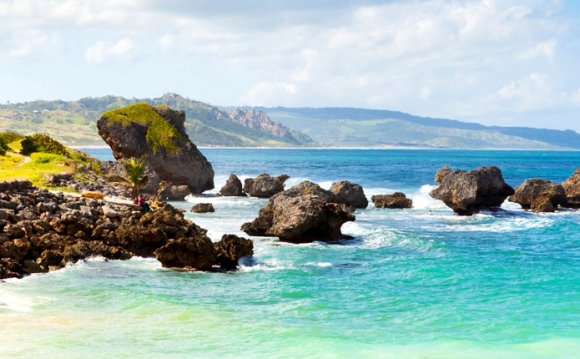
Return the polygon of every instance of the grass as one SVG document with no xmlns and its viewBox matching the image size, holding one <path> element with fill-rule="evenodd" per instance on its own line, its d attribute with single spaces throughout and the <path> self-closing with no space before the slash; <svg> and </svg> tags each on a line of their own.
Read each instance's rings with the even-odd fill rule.
<svg viewBox="0 0 580 359">
<path fill-rule="evenodd" d="M 74 166 L 70 159 L 62 155 L 43 153 L 34 153 L 29 157 L 18 154 L 9 151 L 5 156 L 0 156 L 0 181 L 23 180 L 30 180 L 35 186 L 42 187 L 47 187 L 45 176 L 47 175 L 65 173 L 72 173 L 74 170 Z"/>
<path fill-rule="evenodd" d="M 102 116 L 106 118 L 110 121 L 120 122 L 123 126 L 127 126 L 132 123 L 142 124 L 147 126 L 147 130 L 146 139 L 156 152 L 161 148 L 173 153 L 179 152 L 179 148 L 174 141 L 180 140 L 180 135 L 176 128 L 171 125 L 170 123 L 157 113 L 152 105 L 145 103 L 138 103 L 118 109 L 105 112 Z"/>
</svg>

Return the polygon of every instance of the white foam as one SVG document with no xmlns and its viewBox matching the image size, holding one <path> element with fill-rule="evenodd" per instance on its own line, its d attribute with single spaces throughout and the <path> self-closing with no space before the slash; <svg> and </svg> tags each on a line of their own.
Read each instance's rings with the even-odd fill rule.
<svg viewBox="0 0 580 359">
<path fill-rule="evenodd" d="M 411 194 L 410 197 L 413 201 L 413 207 L 417 209 L 438 209 L 447 208 L 443 201 L 438 200 L 431 197 L 430 192 L 436 187 L 431 185 L 427 184 L 421 186 L 419 192 Z"/>
<path fill-rule="evenodd" d="M 243 261 L 240 264 L 240 271 L 244 272 L 261 271 L 266 271 L 289 270 L 295 270 L 296 268 L 292 263 L 283 261 L 276 259 L 270 259 L 262 261 L 258 261 L 252 264 L 244 264 Z"/>
<path fill-rule="evenodd" d="M 30 298 L 9 293 L 3 290 L 0 296 L 0 310 L 5 309 L 10 311 L 21 312 L 31 312 L 34 306 L 34 302 Z"/>
<path fill-rule="evenodd" d="M 305 263 L 305 266 L 310 266 L 326 268 L 327 267 L 331 267 L 332 265 L 332 263 L 328 262 L 309 262 Z"/>
</svg>

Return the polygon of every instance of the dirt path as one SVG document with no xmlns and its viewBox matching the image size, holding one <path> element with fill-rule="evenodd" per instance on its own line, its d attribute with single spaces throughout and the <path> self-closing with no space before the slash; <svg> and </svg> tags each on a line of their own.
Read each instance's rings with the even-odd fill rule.
<svg viewBox="0 0 580 359">
<path fill-rule="evenodd" d="M 18 162 L 17 167 L 19 167 L 31 162 L 32 160 L 30 156 L 24 156 L 23 160 L 19 163 Z"/>
</svg>

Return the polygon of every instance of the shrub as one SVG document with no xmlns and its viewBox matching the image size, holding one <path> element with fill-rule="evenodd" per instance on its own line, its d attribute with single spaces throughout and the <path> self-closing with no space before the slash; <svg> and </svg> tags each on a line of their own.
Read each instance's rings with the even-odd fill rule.
<svg viewBox="0 0 580 359">
<path fill-rule="evenodd" d="M 10 131 L 6 131 L 4 132 L 0 132 L 0 142 L 2 142 L 7 145 L 15 141 L 21 140 L 25 137 L 24 136 L 18 133 Z"/>
<path fill-rule="evenodd" d="M 22 145 L 21 154 L 25 155 L 29 155 L 36 152 L 50 153 L 55 154 L 63 155 L 68 157 L 69 153 L 65 146 L 50 137 L 50 136 L 42 134 L 34 134 L 36 135 L 27 136 L 23 139 L 21 143 Z"/>
</svg>

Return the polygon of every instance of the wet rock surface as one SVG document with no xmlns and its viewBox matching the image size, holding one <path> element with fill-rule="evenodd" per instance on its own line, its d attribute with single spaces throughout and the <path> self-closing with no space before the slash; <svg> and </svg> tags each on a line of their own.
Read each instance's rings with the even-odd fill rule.
<svg viewBox="0 0 580 359">
<path fill-rule="evenodd" d="M 199 204 L 195 204 L 191 209 L 191 212 L 196 213 L 212 213 L 216 211 L 211 203 L 197 203 Z"/>
<path fill-rule="evenodd" d="M 219 190 L 218 196 L 247 196 L 243 191 L 243 187 L 241 182 L 239 178 L 234 174 L 230 174 L 224 186 Z"/>
<path fill-rule="evenodd" d="M 278 193 L 284 191 L 284 182 L 290 177 L 286 175 L 282 175 L 275 177 L 269 175 L 264 173 L 254 178 L 245 179 L 243 191 L 250 196 L 254 197 L 265 198 L 269 198 Z"/>
<path fill-rule="evenodd" d="M 494 166 L 484 167 L 478 168 L 472 171 L 454 170 L 447 166 L 437 171 L 435 177 L 435 181 L 439 183 L 438 187 L 431 191 L 431 197 L 441 200 L 456 213 L 460 215 L 472 215 L 482 210 L 499 208 L 506 198 L 514 193 L 514 189 L 505 183 L 500 169 Z"/>
<path fill-rule="evenodd" d="M 254 221 L 246 223 L 242 226 L 242 230 L 250 235 L 261 236 L 277 236 L 283 241 L 298 243 L 317 241 L 334 241 L 346 238 L 342 235 L 341 227 L 345 222 L 356 220 L 348 205 L 338 202 L 335 194 L 325 190 L 312 182 L 306 181 L 272 197 L 269 201 L 260 211 L 258 216 Z"/>
<path fill-rule="evenodd" d="M 183 251 L 190 249 L 192 253 L 175 254 L 177 259 L 167 259 L 166 263 L 179 267 L 182 262 L 184 267 L 203 270 L 221 267 L 217 259 L 219 253 L 206 235 L 206 231 L 184 217 L 184 213 L 168 204 L 162 204 L 160 208 L 150 212 L 142 212 L 131 204 L 109 203 L 99 200 L 69 196 L 35 188 L 28 181 L 0 182 L 0 278 L 21 277 L 28 274 L 45 272 L 62 268 L 67 264 L 93 256 L 102 256 L 108 259 L 127 259 L 133 256 L 151 257 L 157 255 L 165 260 L 173 250 Z M 229 262 L 228 269 L 235 267 Z M 236 258 L 230 254 L 228 258 Z"/>
<path fill-rule="evenodd" d="M 566 201 L 565 206 L 573 208 L 580 208 L 580 168 L 578 168 L 571 176 L 562 183 L 562 186 L 564 189 L 566 197 Z"/>
<path fill-rule="evenodd" d="M 368 205 L 368 201 L 365 195 L 362 187 L 358 184 L 347 181 L 339 181 L 332 184 L 330 191 L 335 194 L 338 201 L 353 207 L 361 209 L 367 208 Z"/>
<path fill-rule="evenodd" d="M 411 199 L 407 198 L 405 194 L 401 192 L 396 192 L 392 194 L 388 194 L 374 195 L 370 198 L 376 208 L 404 209 L 408 208 L 412 208 L 413 202 Z"/>
<path fill-rule="evenodd" d="M 553 212 L 561 205 L 566 203 L 566 195 L 563 187 L 559 184 L 547 180 L 535 178 L 526 180 L 523 184 L 516 188 L 515 193 L 509 197 L 509 201 L 520 204 L 522 208 L 531 210 L 535 212 Z"/>
</svg>

